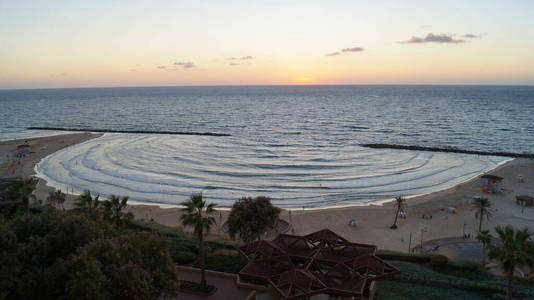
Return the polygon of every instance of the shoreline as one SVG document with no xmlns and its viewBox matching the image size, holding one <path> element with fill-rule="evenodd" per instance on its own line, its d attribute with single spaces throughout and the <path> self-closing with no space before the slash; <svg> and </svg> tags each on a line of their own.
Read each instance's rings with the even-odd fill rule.
<svg viewBox="0 0 534 300">
<path fill-rule="evenodd" d="M 417 244 L 422 232 L 430 239 L 455 236 L 461 236 L 459 227 L 465 232 L 474 232 L 474 214 L 469 208 L 472 197 L 481 194 L 478 178 L 482 174 L 478 174 L 470 179 L 446 189 L 426 194 L 407 197 L 408 215 L 407 219 L 399 219 L 399 229 L 393 230 L 389 229 L 394 217 L 393 199 L 377 201 L 358 205 L 328 207 L 283 209 L 280 217 L 290 223 L 292 227 L 291 233 L 305 234 L 324 228 L 328 228 L 353 241 L 363 243 L 371 243 L 385 249 L 406 251 L 408 235 L 412 233 L 417 242 L 412 239 L 412 245 Z M 518 158 L 505 161 L 495 168 L 483 174 L 492 173 L 505 178 L 505 193 L 487 195 L 497 210 L 494 217 L 488 223 L 493 226 L 511 224 L 515 226 L 534 228 L 534 208 L 525 208 L 526 214 L 521 213 L 521 209 L 512 201 L 515 194 L 525 194 L 534 195 L 534 160 L 525 158 Z M 64 148 L 103 135 L 85 132 L 0 142 L 0 156 L 3 160 L 0 170 L 0 178 L 33 176 L 35 165 L 45 156 Z M 127 210 L 133 213 L 136 218 L 151 220 L 167 226 L 179 226 L 178 220 L 180 213 L 180 207 L 162 207 L 158 204 L 138 203 L 132 201 Z M 21 158 L 17 162 L 12 159 L 5 159 L 7 154 L 26 140 L 33 147 L 29 157 Z M 216 215 L 217 224 L 212 232 L 213 236 L 226 238 L 221 228 L 229 213 L 229 208 L 223 209 L 218 208 Z M 35 196 L 45 202 L 48 193 L 55 190 L 39 177 Z M 66 208 L 70 208 L 77 195 L 67 194 Z M 446 211 L 447 207 L 454 207 L 459 213 L 449 215 Z M 348 221 L 356 218 L 358 227 L 349 227 Z M 436 215 L 432 220 L 421 219 L 418 215 Z M 525 183 L 515 182 L 519 172 L 525 179 Z M 8 168 L 13 167 L 17 163 L 16 170 Z"/>
</svg>

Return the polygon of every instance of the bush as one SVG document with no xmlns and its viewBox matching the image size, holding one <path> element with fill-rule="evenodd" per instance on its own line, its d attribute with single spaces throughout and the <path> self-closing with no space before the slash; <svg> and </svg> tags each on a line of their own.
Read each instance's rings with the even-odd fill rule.
<svg viewBox="0 0 534 300">
<path fill-rule="evenodd" d="M 449 267 L 453 269 L 466 271 L 479 272 L 482 270 L 482 265 L 479 263 L 475 261 L 469 260 L 459 260 L 455 261 L 450 261 L 449 263 Z"/>
<path fill-rule="evenodd" d="M 196 258 L 196 254 L 190 251 L 189 250 L 188 248 L 180 246 L 174 247 L 176 246 L 172 246 L 171 245 L 170 252 L 172 259 L 175 263 L 182 264 L 188 264 L 193 262 Z"/>
<path fill-rule="evenodd" d="M 236 274 L 246 265 L 248 261 L 240 255 L 225 255 L 220 254 L 216 255 L 211 255 L 206 257 L 206 269 L 216 271 Z M 200 267 L 197 264 L 196 267 Z"/>
<path fill-rule="evenodd" d="M 428 254 L 413 254 L 395 251 L 387 250 L 378 250 L 376 254 L 379 258 L 386 260 L 391 260 L 408 262 L 424 264 L 425 263 L 429 263 L 431 260 L 432 255 Z"/>
<path fill-rule="evenodd" d="M 436 270 L 443 270 L 447 268 L 448 266 L 448 259 L 446 256 L 442 255 L 433 255 L 431 256 L 430 265 L 431 267 Z"/>
</svg>

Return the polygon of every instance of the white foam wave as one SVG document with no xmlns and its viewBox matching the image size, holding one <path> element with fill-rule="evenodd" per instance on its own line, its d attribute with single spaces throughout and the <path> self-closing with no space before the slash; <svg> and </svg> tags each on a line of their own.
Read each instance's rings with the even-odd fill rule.
<svg viewBox="0 0 534 300">
<path fill-rule="evenodd" d="M 61 150 L 48 156 L 36 165 L 36 174 L 54 187 L 79 193 L 87 189 L 105 196 L 114 194 L 127 195 L 133 200 L 142 203 L 146 202 L 170 205 L 181 203 L 193 192 L 202 191 L 206 197 L 222 206 L 231 206 L 234 201 L 243 196 L 267 195 L 272 197 L 275 205 L 290 207 L 321 207 L 362 203 L 389 199 L 399 195 L 410 196 L 446 189 L 491 169 L 504 162 L 507 158 L 447 153 L 441 153 L 372 149 L 352 145 L 346 146 L 285 145 L 268 146 L 232 137 L 228 138 L 193 136 L 114 134 L 106 134 L 100 137 Z"/>
</svg>

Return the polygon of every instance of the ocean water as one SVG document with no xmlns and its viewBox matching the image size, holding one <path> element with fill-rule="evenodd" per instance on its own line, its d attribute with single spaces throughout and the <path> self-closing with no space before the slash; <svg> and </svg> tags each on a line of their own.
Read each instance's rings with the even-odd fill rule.
<svg viewBox="0 0 534 300">
<path fill-rule="evenodd" d="M 534 153 L 534 87 L 469 86 L 273 86 L 269 87 L 191 87 L 13 90 L 0 91 L 0 140 L 52 133 L 25 130 L 29 126 L 113 129 L 119 130 L 184 131 L 228 133 L 230 137 L 127 134 L 109 134 L 65 149 L 49 156 L 40 162 L 36 168 L 38 175 L 54 186 L 79 192 L 86 189 L 105 195 L 116 194 L 127 195 L 135 201 L 174 205 L 184 200 L 193 192 L 202 191 L 209 200 L 227 207 L 242 196 L 269 195 L 276 205 L 287 207 L 319 207 L 365 203 L 389 199 L 399 195 L 410 196 L 444 189 L 490 170 L 507 160 L 501 157 L 410 151 L 369 149 L 358 146 L 363 143 L 389 143 L 437 147 L 451 147 L 471 150 Z"/>
</svg>

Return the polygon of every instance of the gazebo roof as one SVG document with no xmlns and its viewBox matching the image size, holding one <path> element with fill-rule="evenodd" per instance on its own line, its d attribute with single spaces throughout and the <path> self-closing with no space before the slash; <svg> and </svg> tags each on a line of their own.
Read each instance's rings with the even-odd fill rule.
<svg viewBox="0 0 534 300">
<path fill-rule="evenodd" d="M 326 294 L 344 296 L 359 296 L 363 295 L 368 282 L 401 273 L 398 269 L 375 256 L 376 246 L 365 244 L 352 243 L 328 229 L 325 229 L 305 236 L 279 234 L 273 241 L 257 241 L 241 247 L 240 251 L 249 259 L 249 263 L 239 272 L 239 276 L 263 281 L 272 285 L 284 299 L 296 299 L 300 297 L 308 297 L 319 294 Z"/>
<path fill-rule="evenodd" d="M 480 176 L 480 178 L 485 179 L 493 180 L 502 181 L 503 179 L 504 178 L 494 175 L 487 174 L 489 175 L 484 175 Z"/>
</svg>

